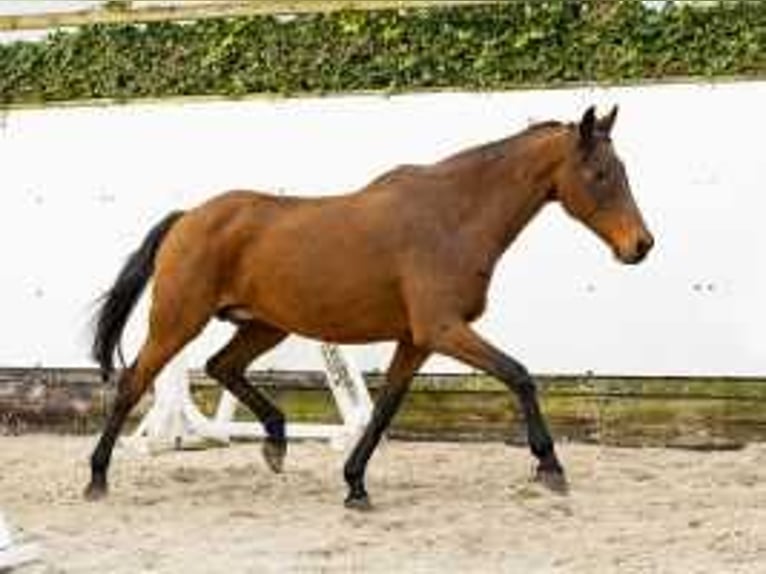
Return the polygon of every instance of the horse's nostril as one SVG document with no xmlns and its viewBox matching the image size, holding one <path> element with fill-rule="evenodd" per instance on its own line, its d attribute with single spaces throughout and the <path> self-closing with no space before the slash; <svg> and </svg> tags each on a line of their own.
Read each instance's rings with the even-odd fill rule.
<svg viewBox="0 0 766 574">
<path fill-rule="evenodd" d="M 639 239 L 638 246 L 637 251 L 643 256 L 649 252 L 653 246 L 654 242 L 651 237 L 647 237 Z"/>
<path fill-rule="evenodd" d="M 635 248 L 635 255 L 633 259 L 636 263 L 644 259 L 653 246 L 654 242 L 651 236 L 638 238 Z"/>
</svg>

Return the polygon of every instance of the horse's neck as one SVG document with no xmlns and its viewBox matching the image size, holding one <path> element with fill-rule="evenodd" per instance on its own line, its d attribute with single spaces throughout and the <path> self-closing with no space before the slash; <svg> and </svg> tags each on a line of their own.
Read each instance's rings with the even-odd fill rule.
<svg viewBox="0 0 766 574">
<path fill-rule="evenodd" d="M 553 184 L 553 176 L 565 153 L 566 139 L 562 130 L 547 130 L 545 133 L 527 135 L 528 141 L 509 143 L 506 152 L 484 167 L 476 189 L 466 195 L 467 203 L 462 215 L 460 227 L 467 239 L 478 242 L 488 259 L 493 261 L 500 257 L 521 231 L 541 209 L 549 199 Z"/>
</svg>

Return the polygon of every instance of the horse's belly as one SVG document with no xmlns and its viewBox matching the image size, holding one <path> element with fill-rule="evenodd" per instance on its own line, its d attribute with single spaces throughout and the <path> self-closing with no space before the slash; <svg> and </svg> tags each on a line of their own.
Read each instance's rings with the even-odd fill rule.
<svg viewBox="0 0 766 574">
<path fill-rule="evenodd" d="M 294 333 L 313 338 L 329 341 L 347 343 L 361 343 L 402 338 L 408 331 L 407 315 L 397 289 L 370 277 L 358 277 L 352 280 L 348 276 L 342 277 L 332 273 L 322 273 L 311 276 L 273 276 L 260 282 L 252 291 L 254 297 L 248 306 L 253 314 L 260 319 Z"/>
<path fill-rule="evenodd" d="M 377 298 L 345 297 L 341 294 L 327 293 L 320 294 L 310 293 L 299 294 L 295 293 L 295 297 L 284 297 L 294 303 L 286 305 L 283 301 L 260 305 L 254 311 L 262 320 L 279 326 L 287 331 L 322 340 L 343 343 L 360 343 L 385 340 L 399 339 L 409 331 L 405 314 L 398 306 L 389 305 Z"/>
</svg>

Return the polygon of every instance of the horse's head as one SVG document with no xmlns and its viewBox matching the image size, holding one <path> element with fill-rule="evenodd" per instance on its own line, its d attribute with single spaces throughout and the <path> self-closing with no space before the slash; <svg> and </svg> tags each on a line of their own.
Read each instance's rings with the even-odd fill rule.
<svg viewBox="0 0 766 574">
<path fill-rule="evenodd" d="M 612 145 L 610 135 L 617 113 L 617 106 L 604 118 L 597 119 L 594 108 L 590 106 L 579 123 L 571 126 L 569 150 L 555 177 L 555 198 L 559 200 L 567 212 L 594 232 L 608 244 L 621 262 L 628 264 L 640 263 L 652 248 L 654 241 L 633 198 L 625 170 Z"/>
</svg>

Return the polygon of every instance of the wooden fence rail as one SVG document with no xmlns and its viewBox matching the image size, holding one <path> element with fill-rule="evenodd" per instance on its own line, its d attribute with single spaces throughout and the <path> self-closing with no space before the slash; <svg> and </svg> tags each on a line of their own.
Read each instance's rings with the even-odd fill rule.
<svg viewBox="0 0 766 574">
<path fill-rule="evenodd" d="M 755 441 L 766 441 L 766 379 L 741 379 L 632 378 L 540 376 L 543 405 L 557 439 L 629 446 L 672 446 L 703 449 L 733 448 Z M 394 436 L 415 439 L 524 441 L 524 429 L 510 394 L 496 381 L 477 375 L 423 375 L 418 378 L 392 430 Z M 19 433 L 38 430 L 84 433 L 98 430 L 115 389 L 101 382 L 95 369 L 1 369 L 0 374 L 0 433 Z M 319 372 L 250 372 L 251 381 L 271 394 L 294 422 L 338 422 L 333 401 Z M 194 396 L 204 413 L 211 414 L 220 396 L 220 389 L 199 372 L 191 372 Z M 373 396 L 380 387 L 382 375 L 370 374 L 367 378 Z M 139 416 L 149 404 L 147 400 L 134 415 Z"/>
</svg>

